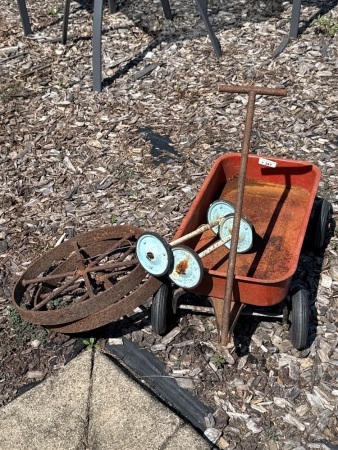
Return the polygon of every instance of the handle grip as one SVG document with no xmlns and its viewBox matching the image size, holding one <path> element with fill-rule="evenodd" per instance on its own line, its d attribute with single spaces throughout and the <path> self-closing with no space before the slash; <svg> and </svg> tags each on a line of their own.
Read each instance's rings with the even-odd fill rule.
<svg viewBox="0 0 338 450">
<path fill-rule="evenodd" d="M 284 88 L 270 88 L 255 86 L 244 86 L 224 85 L 220 85 L 219 88 L 219 92 L 240 93 L 245 93 L 249 94 L 251 93 L 257 95 L 285 96 L 287 95 L 287 90 Z"/>
</svg>

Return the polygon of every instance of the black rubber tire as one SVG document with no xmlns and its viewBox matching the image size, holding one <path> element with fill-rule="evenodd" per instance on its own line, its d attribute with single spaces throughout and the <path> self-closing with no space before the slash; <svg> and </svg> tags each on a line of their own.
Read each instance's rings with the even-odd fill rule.
<svg viewBox="0 0 338 450">
<path fill-rule="evenodd" d="M 304 289 L 299 289 L 291 298 L 291 311 L 290 318 L 291 322 L 290 331 L 290 339 L 293 347 L 299 350 L 303 349 L 306 345 L 308 337 L 309 327 L 309 308 L 307 291 Z"/>
<path fill-rule="evenodd" d="M 331 205 L 326 199 L 322 199 L 317 207 L 314 218 L 315 222 L 314 235 L 314 241 L 313 246 L 315 250 L 319 250 L 323 249 L 326 240 L 328 236 L 330 215 L 331 211 Z"/>
<path fill-rule="evenodd" d="M 173 318 L 173 307 L 172 303 L 173 297 L 173 292 L 171 282 L 166 281 L 153 296 L 151 311 L 151 323 L 153 331 L 158 335 L 162 335 L 166 334 L 172 322 Z"/>
</svg>

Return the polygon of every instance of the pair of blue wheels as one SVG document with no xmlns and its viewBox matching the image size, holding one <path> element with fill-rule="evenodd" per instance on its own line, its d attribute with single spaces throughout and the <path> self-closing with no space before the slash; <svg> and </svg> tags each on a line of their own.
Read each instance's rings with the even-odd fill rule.
<svg viewBox="0 0 338 450">
<path fill-rule="evenodd" d="M 186 289 L 194 289 L 199 285 L 203 277 L 203 265 L 200 257 L 195 251 L 184 245 L 178 245 L 172 246 L 165 241 L 158 233 L 146 232 L 141 235 L 138 240 L 136 250 L 137 255 L 141 264 L 147 272 L 156 277 L 168 276 L 176 285 Z M 211 230 L 216 234 L 218 233 L 221 240 L 226 240 L 232 233 L 234 217 L 234 204 L 222 200 L 218 200 L 211 204 L 208 210 L 207 218 Z M 239 239 L 237 249 L 238 253 L 243 253 L 247 251 L 252 247 L 253 241 L 253 232 L 251 223 L 242 217 L 240 225 Z M 227 248 L 231 248 L 231 239 L 224 243 Z M 218 225 L 213 225 L 216 221 L 220 221 Z"/>
<path fill-rule="evenodd" d="M 137 244 L 136 252 L 141 265 L 142 265 L 147 272 L 154 276 L 159 277 L 166 275 L 171 272 L 174 262 L 173 248 L 159 234 L 152 232 L 145 232 L 139 238 Z M 209 206 L 207 216 L 208 224 L 211 224 L 229 214 L 233 214 L 235 209 L 233 204 L 230 202 L 222 200 L 217 200 Z M 214 225 L 211 229 L 216 234 L 218 233 L 219 227 Z"/>
<path fill-rule="evenodd" d="M 147 232 L 140 236 L 137 243 L 136 252 L 140 263 L 147 272 L 152 275 L 159 278 L 167 276 L 176 284 L 187 289 L 191 289 L 198 286 L 202 279 L 203 273 L 203 266 L 201 260 L 193 250 L 184 245 L 179 245 L 172 247 L 157 233 Z"/>
</svg>

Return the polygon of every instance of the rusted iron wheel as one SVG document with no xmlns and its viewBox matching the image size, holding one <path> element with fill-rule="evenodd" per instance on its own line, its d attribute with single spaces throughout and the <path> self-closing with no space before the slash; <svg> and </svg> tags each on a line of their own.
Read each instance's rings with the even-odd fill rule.
<svg viewBox="0 0 338 450">
<path fill-rule="evenodd" d="M 96 328 L 107 323 L 107 317 L 111 321 L 115 320 L 130 312 L 152 295 L 162 285 L 157 280 L 153 281 L 139 264 L 137 259 L 135 250 L 137 238 L 142 232 L 140 228 L 127 226 L 103 227 L 75 237 L 48 252 L 32 264 L 17 281 L 12 296 L 12 302 L 19 312 L 22 318 L 29 322 L 59 329 L 64 328 L 64 332 L 76 332 Z M 132 301 L 127 300 L 132 292 Z M 82 326 L 77 322 L 82 320 Z"/>
<path fill-rule="evenodd" d="M 162 282 L 153 277 L 149 277 L 145 282 L 137 286 L 136 289 L 125 297 L 112 304 L 106 308 L 94 314 L 70 323 L 54 326 L 49 326 L 48 328 L 58 332 L 67 333 L 77 333 L 95 329 L 101 327 L 117 320 L 123 316 L 132 312 L 135 308 L 143 303 L 155 292 L 160 288 Z"/>
</svg>

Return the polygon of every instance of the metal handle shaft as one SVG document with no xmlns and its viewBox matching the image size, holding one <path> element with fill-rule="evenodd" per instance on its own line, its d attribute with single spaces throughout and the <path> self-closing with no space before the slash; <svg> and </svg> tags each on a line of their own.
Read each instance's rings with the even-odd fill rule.
<svg viewBox="0 0 338 450">
<path fill-rule="evenodd" d="M 240 223 L 241 218 L 244 195 L 246 174 L 249 155 L 251 133 L 252 129 L 255 105 L 255 98 L 257 94 L 263 95 L 286 96 L 288 92 L 284 88 L 268 88 L 252 86 L 243 86 L 223 85 L 219 87 L 219 92 L 245 93 L 248 94 L 249 100 L 248 100 L 246 120 L 242 145 L 241 157 L 238 181 L 237 196 L 236 206 L 232 234 L 232 243 L 229 256 L 228 265 L 226 286 L 222 311 L 221 340 L 221 345 L 227 345 L 229 336 L 230 322 L 230 315 L 231 303 L 233 292 L 233 287 L 235 275 L 235 270 Z"/>
</svg>

